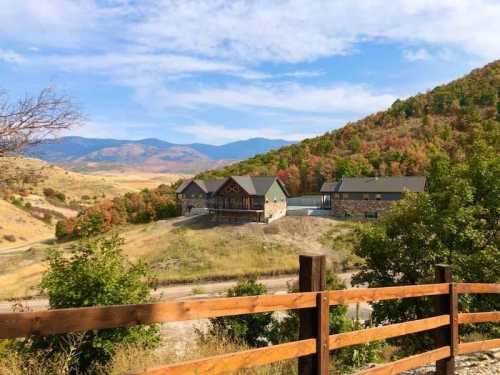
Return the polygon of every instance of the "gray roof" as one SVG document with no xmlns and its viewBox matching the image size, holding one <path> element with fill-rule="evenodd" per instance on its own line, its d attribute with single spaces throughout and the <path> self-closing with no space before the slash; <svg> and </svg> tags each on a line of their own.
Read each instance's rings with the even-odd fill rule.
<svg viewBox="0 0 500 375">
<path fill-rule="evenodd" d="M 369 192 L 382 193 L 411 191 L 412 192 L 423 192 L 425 188 L 426 178 L 422 176 L 396 176 L 392 177 L 344 177 L 340 182 L 334 182 L 324 183 L 320 192 Z"/>
<path fill-rule="evenodd" d="M 325 182 L 322 186 L 320 192 L 336 192 L 339 190 L 337 190 L 340 185 L 340 182 Z"/>
<path fill-rule="evenodd" d="M 185 180 L 180 184 L 176 190 L 177 195 L 178 194 L 181 194 L 190 183 L 194 181 L 192 179 L 188 179 L 186 180 Z"/>
<path fill-rule="evenodd" d="M 264 196 L 276 180 L 288 197 L 289 195 L 283 183 L 279 178 L 272 176 L 232 176 L 228 178 L 234 180 L 246 192 L 250 195 L 257 196 Z M 223 182 L 217 190 L 219 190 L 223 186 L 226 181 Z"/>
<path fill-rule="evenodd" d="M 212 193 L 216 191 L 227 179 L 222 179 L 202 180 L 198 179 L 194 180 L 193 179 L 190 179 L 183 181 L 180 186 L 176 189 L 176 193 L 181 194 L 191 183 L 195 183 L 198 186 L 206 193 Z"/>
</svg>

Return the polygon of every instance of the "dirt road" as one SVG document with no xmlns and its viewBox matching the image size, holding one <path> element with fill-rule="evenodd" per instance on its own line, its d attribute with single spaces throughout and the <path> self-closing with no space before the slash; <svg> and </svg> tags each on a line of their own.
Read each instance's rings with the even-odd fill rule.
<svg viewBox="0 0 500 375">
<path fill-rule="evenodd" d="M 170 286 L 159 288 L 153 292 L 154 298 L 158 301 L 172 301 L 195 298 L 200 299 L 224 295 L 228 289 L 236 285 L 237 280 L 230 280 L 232 281 L 195 283 Z M 265 285 L 269 294 L 275 294 L 286 293 L 288 289 L 288 285 L 297 281 L 297 277 L 292 275 L 286 276 L 259 279 L 259 281 Z M 8 312 L 12 311 L 12 307 L 15 303 L 20 302 L 25 306 L 31 310 L 42 310 L 48 308 L 48 300 L 45 298 L 35 298 L 21 301 L 0 301 L 0 312 Z M 338 275 L 339 279 L 349 285 L 353 273 L 343 273 Z"/>
</svg>

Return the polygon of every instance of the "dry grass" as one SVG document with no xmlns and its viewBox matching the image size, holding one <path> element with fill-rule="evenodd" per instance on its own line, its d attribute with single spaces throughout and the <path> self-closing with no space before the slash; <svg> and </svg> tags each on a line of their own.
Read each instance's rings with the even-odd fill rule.
<svg viewBox="0 0 500 375">
<path fill-rule="evenodd" d="M 310 217 L 285 217 L 269 225 L 255 224 L 233 225 L 213 225 L 204 218 L 196 218 L 190 221 L 178 218 L 141 225 L 129 225 L 116 230 L 125 240 L 124 252 L 132 260 L 143 260 L 149 262 L 156 274 L 160 284 L 206 280 L 226 280 L 249 274 L 266 275 L 292 273 L 298 270 L 298 254 L 311 253 L 328 255 L 329 262 L 339 270 L 350 264 L 352 255 L 347 250 L 340 248 L 341 240 L 334 247 L 325 237 L 329 238 L 338 232 L 345 236 L 349 236 L 351 224 L 326 218 Z M 37 286 L 44 268 L 43 263 L 44 249 L 49 245 L 44 245 L 35 250 L 20 254 L 0 257 L 0 299 L 20 298 L 37 295 L 38 291 Z M 65 243 L 64 248 L 71 248 L 72 243 Z"/>
<path fill-rule="evenodd" d="M 223 337 L 216 337 L 203 342 L 198 342 L 194 344 L 185 352 L 179 353 L 172 349 L 173 345 L 167 342 L 158 350 L 153 352 L 144 351 L 143 349 L 131 346 L 121 348 L 116 354 L 112 362 L 106 367 L 102 369 L 102 374 L 116 375 L 134 371 L 140 371 L 145 369 L 178 362 L 241 351 L 249 348 L 242 344 L 231 342 Z M 243 370 L 236 372 L 236 374 L 245 375 L 257 375 L 296 374 L 296 360 L 290 360 Z"/>
<path fill-rule="evenodd" d="M 169 173 L 158 173 L 135 171 L 128 171 L 125 173 L 121 171 L 107 171 L 103 172 L 95 172 L 84 175 L 89 176 L 93 176 L 103 178 L 105 178 L 108 182 L 117 184 L 133 191 L 139 191 L 146 188 L 151 189 L 155 188 L 162 184 L 170 185 L 181 178 L 188 178 L 192 176 L 190 175 Z"/>
<path fill-rule="evenodd" d="M 54 233 L 54 228 L 40 220 L 33 217 L 28 213 L 16 207 L 10 203 L 0 199 L 0 253 L 2 249 L 9 248 L 52 237 Z M 9 241 L 4 238 L 4 236 L 15 236 L 15 241 Z"/>
<path fill-rule="evenodd" d="M 130 345 L 119 348 L 110 363 L 97 369 L 96 374 L 101 375 L 115 375 L 133 372 L 138 372 L 146 369 L 183 361 L 207 357 L 215 355 L 235 352 L 248 349 L 245 345 L 231 342 L 223 337 L 216 337 L 204 342 L 196 342 L 187 350 L 181 353 L 175 351 L 173 343 L 166 340 L 160 348 L 154 351 L 146 350 L 141 347 Z M 0 350 L 0 375 L 48 375 L 68 375 L 66 355 L 54 360 L 47 360 L 39 355 L 22 356 L 13 351 L 6 349 L 4 351 Z M 296 359 L 239 371 L 235 374 L 244 375 L 263 375 L 296 374 Z"/>
<path fill-rule="evenodd" d="M 0 160 L 0 169 L 6 173 L 15 173 L 16 169 L 27 170 L 34 170 L 43 177 L 38 184 L 25 184 L 24 187 L 30 189 L 36 195 L 43 196 L 43 189 L 47 187 L 63 192 L 70 200 L 80 201 L 82 196 L 96 197 L 101 198 L 103 195 L 107 197 L 114 197 L 129 192 L 136 192 L 146 188 L 153 188 L 163 183 L 169 184 L 186 175 L 173 174 L 130 172 L 124 173 L 119 171 L 115 171 L 91 174 L 85 174 L 68 171 L 62 168 L 38 159 L 19 157 L 2 157 Z"/>
</svg>

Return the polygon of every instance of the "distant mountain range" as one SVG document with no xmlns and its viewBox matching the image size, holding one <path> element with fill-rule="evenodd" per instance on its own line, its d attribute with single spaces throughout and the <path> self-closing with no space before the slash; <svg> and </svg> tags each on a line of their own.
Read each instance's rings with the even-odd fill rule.
<svg viewBox="0 0 500 375">
<path fill-rule="evenodd" d="M 137 140 L 99 139 L 71 136 L 60 138 L 53 142 L 36 145 L 25 151 L 26 155 L 69 167 L 74 170 L 92 170 L 126 168 L 139 168 L 145 170 L 159 172 L 194 173 L 209 169 L 221 167 L 246 158 L 291 144 L 293 142 L 277 139 L 255 138 L 233 142 L 218 146 L 200 143 L 186 144 L 176 144 L 152 138 Z"/>
</svg>

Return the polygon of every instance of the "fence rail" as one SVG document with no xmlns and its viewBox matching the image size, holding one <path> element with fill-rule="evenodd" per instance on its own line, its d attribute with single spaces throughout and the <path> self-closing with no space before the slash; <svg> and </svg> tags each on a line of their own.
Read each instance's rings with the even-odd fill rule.
<svg viewBox="0 0 500 375">
<path fill-rule="evenodd" d="M 439 265 L 435 284 L 325 291 L 324 257 L 300 256 L 301 267 L 299 281 L 301 292 L 282 295 L 267 295 L 145 304 L 78 308 L 16 313 L 0 313 L 0 339 L 10 339 L 32 335 L 47 335 L 137 325 L 287 310 L 300 310 L 300 337 L 299 341 L 225 354 L 143 370 L 137 374 L 151 375 L 168 374 L 219 374 L 295 358 L 299 358 L 299 374 L 328 374 L 329 352 L 339 348 L 431 330 L 436 332 L 437 349 L 433 350 L 359 372 L 359 374 L 395 374 L 433 362 L 437 362 L 437 373 L 442 374 L 453 374 L 455 355 L 492 349 L 500 346 L 500 339 L 495 339 L 469 343 L 459 343 L 458 325 L 500 321 L 500 312 L 458 313 L 458 295 L 473 293 L 500 293 L 500 284 L 469 284 L 452 282 L 450 269 Z M 428 318 L 337 334 L 329 335 L 328 318 L 329 305 L 337 305 L 433 295 L 436 300 L 436 316 Z"/>
</svg>

